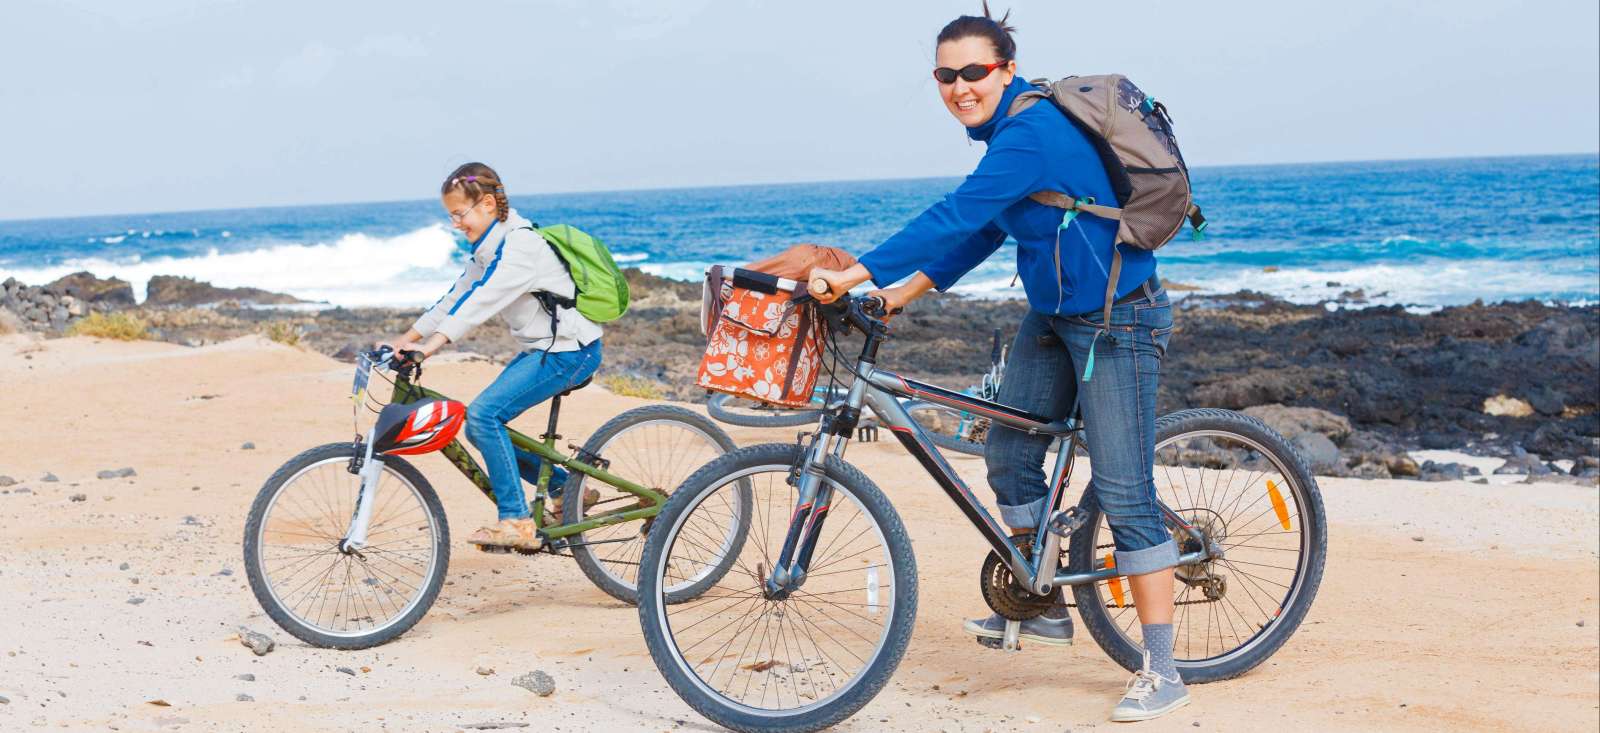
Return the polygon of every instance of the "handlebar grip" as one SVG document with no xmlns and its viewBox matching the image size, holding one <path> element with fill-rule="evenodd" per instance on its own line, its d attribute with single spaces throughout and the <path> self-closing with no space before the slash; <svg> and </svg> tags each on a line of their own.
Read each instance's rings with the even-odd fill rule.
<svg viewBox="0 0 1600 733">
<path fill-rule="evenodd" d="M 829 282 L 821 278 L 817 278 L 810 281 L 809 290 L 815 295 L 824 295 L 830 292 Z"/>
<path fill-rule="evenodd" d="M 766 294 L 775 294 L 779 292 L 779 277 L 770 274 L 741 268 L 735 268 L 732 279 L 734 287 L 747 289 Z"/>
<path fill-rule="evenodd" d="M 423 353 L 415 350 L 403 350 L 395 353 L 391 360 L 391 366 L 397 370 L 420 365 L 424 359 Z"/>
</svg>

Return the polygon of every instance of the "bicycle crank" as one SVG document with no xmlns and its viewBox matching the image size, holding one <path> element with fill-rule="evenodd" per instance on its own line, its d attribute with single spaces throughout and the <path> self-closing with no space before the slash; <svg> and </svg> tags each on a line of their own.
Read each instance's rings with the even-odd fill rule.
<svg viewBox="0 0 1600 733">
<path fill-rule="evenodd" d="M 1061 598 L 1060 588 L 1046 595 L 1039 595 L 1024 587 L 1005 561 L 992 551 L 985 558 L 980 575 L 980 588 L 985 601 L 993 611 L 1009 621 L 1018 622 L 1040 616 Z M 1011 541 L 1019 548 L 1025 557 L 1031 556 L 1034 536 L 1032 532 L 1012 537 Z"/>
</svg>

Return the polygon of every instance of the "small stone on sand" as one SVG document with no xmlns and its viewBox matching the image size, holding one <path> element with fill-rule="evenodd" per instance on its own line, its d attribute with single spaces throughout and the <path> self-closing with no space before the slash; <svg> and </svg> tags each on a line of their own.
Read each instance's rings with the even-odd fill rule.
<svg viewBox="0 0 1600 733">
<path fill-rule="evenodd" d="M 512 685 L 524 688 L 542 697 L 547 697 L 555 691 L 555 684 L 553 678 L 543 670 L 536 670 L 527 674 L 512 679 Z"/>
<path fill-rule="evenodd" d="M 242 645 L 250 648 L 255 655 L 263 657 L 275 648 L 275 642 L 270 636 L 241 627 L 239 631 L 239 638 Z"/>
</svg>

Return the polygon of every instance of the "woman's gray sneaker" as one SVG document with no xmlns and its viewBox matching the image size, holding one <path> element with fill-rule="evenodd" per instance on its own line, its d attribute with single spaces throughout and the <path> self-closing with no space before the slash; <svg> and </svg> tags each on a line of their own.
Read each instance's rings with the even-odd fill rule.
<svg viewBox="0 0 1600 733">
<path fill-rule="evenodd" d="M 1021 622 L 1019 639 L 1050 645 L 1064 646 L 1072 643 L 1073 625 L 1066 608 L 1048 610 L 1044 615 Z M 994 614 L 986 619 L 965 621 L 963 629 L 977 637 L 979 643 L 992 648 L 1001 648 L 1007 620 L 998 614 Z"/>
<path fill-rule="evenodd" d="M 1122 699 L 1112 712 L 1110 718 L 1111 722 L 1132 722 L 1148 720 L 1161 716 L 1189 703 L 1190 698 L 1181 678 L 1170 679 L 1152 671 L 1149 665 L 1149 653 L 1145 651 L 1143 668 L 1133 676 Z"/>
</svg>

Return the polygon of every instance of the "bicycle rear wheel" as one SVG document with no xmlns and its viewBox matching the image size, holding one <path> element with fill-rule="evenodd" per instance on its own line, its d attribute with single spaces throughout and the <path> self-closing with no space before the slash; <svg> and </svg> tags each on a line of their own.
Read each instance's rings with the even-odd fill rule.
<svg viewBox="0 0 1600 733">
<path fill-rule="evenodd" d="M 611 473 L 664 494 L 671 494 L 696 468 L 738 447 L 724 431 L 705 417 L 676 406 L 650 405 L 626 411 L 607 422 L 584 443 L 583 452 L 608 461 Z M 601 526 L 572 537 L 574 558 L 587 577 L 606 593 L 627 603 L 637 603 L 638 565 L 645 538 L 656 519 Z M 573 470 L 563 490 L 563 497 L 579 497 L 592 492 L 597 500 L 594 504 L 571 499 L 563 501 L 561 523 L 574 524 L 592 515 L 638 504 L 638 498 Z M 697 529 L 714 538 L 719 547 L 735 548 L 744 541 L 752 513 L 747 490 L 727 495 L 713 526 L 708 515 Z M 715 583 L 730 567 L 734 554 L 723 552 L 720 563 L 698 566 L 669 591 L 674 602 L 690 599 Z"/>
<path fill-rule="evenodd" d="M 1224 549 L 1224 557 L 1175 569 L 1174 660 L 1185 682 L 1198 683 L 1235 678 L 1265 661 L 1292 636 L 1313 603 L 1323 573 L 1327 540 L 1323 503 L 1316 482 L 1303 460 L 1278 433 L 1254 418 L 1221 409 L 1193 409 L 1162 416 L 1157 423 L 1154 478 L 1160 500 Z M 1142 632 L 1128 584 L 1121 577 L 1073 588 L 1078 611 L 1091 636 L 1113 660 L 1132 672 L 1142 665 Z M 1072 572 L 1089 572 L 1114 563 L 1110 528 L 1098 508 L 1092 508 L 1070 542 L 1069 565 Z M 1182 554 L 1199 548 L 1182 529 L 1172 528 Z"/>
<path fill-rule="evenodd" d="M 766 444 L 731 452 L 697 471 L 675 492 L 647 540 L 641 571 L 639 614 L 647 645 L 655 664 L 682 700 L 714 722 L 737 731 L 769 733 L 810 732 L 838 723 L 864 706 L 883 688 L 904 654 L 915 621 L 916 571 L 909 538 L 888 500 L 866 476 L 837 458 L 829 457 L 824 478 L 834 489 L 805 583 L 783 599 L 769 598 L 762 590 L 797 508 L 795 490 L 787 480 L 806 450 L 798 445 Z M 696 601 L 670 606 L 663 589 L 678 581 L 673 568 L 679 557 L 698 558 L 710 549 L 693 527 L 695 516 L 743 483 L 750 487 L 755 510 L 750 534 L 734 562 L 734 569 Z"/>
</svg>

